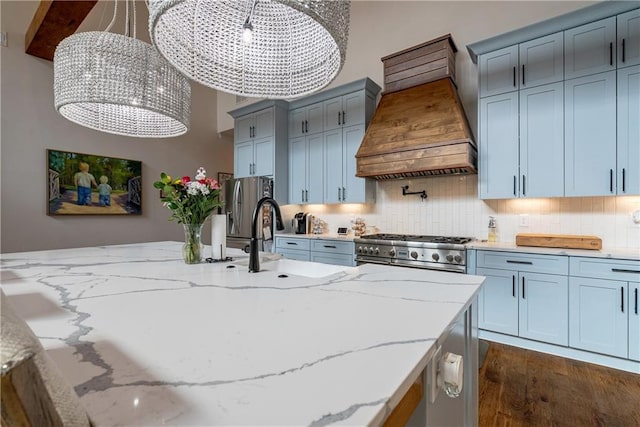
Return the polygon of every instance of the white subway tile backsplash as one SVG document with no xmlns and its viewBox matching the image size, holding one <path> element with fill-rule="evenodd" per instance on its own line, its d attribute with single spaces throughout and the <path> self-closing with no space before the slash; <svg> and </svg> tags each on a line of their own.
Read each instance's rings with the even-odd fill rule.
<svg viewBox="0 0 640 427">
<path fill-rule="evenodd" d="M 632 211 L 640 209 L 640 196 L 531 199 L 479 200 L 477 196 L 477 175 L 467 175 L 400 180 L 382 181 L 377 182 L 376 204 L 372 206 L 362 205 L 313 205 L 308 207 L 293 205 L 284 207 L 288 218 L 300 210 L 309 211 L 328 223 L 328 231 L 335 232 L 338 226 L 351 226 L 350 221 L 357 216 L 363 217 L 367 225 L 377 227 L 377 232 L 419 234 L 431 234 L 455 236 L 469 236 L 486 240 L 489 215 L 494 216 L 497 220 L 499 241 L 513 242 L 518 232 L 534 233 L 579 234 L 595 235 L 602 238 L 604 248 L 640 248 L 640 228 L 631 221 Z M 402 185 L 409 185 L 409 191 L 427 190 L 428 198 L 423 201 L 416 195 L 402 196 Z M 520 214 L 529 214 L 529 227 L 520 227 Z"/>
</svg>

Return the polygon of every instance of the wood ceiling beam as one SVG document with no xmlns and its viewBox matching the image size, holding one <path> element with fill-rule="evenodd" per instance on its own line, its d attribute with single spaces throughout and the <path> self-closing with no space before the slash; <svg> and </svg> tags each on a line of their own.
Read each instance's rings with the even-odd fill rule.
<svg viewBox="0 0 640 427">
<path fill-rule="evenodd" d="M 55 50 L 60 41 L 73 34 L 96 4 L 98 0 L 75 0 L 71 1 L 63 0 L 41 0 L 27 31 L 25 37 L 25 53 L 48 60 L 53 60 Z"/>
</svg>

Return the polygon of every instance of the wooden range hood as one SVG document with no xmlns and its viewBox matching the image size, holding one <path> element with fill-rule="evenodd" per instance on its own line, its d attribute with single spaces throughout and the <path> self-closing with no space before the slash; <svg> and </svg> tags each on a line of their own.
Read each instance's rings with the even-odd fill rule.
<svg viewBox="0 0 640 427">
<path fill-rule="evenodd" d="M 391 179 L 408 177 L 476 173 L 477 152 L 467 119 L 456 91 L 454 56 L 457 50 L 449 34 L 442 37 L 383 58 L 385 73 L 385 90 L 357 153 L 357 176 L 378 179 Z"/>
</svg>

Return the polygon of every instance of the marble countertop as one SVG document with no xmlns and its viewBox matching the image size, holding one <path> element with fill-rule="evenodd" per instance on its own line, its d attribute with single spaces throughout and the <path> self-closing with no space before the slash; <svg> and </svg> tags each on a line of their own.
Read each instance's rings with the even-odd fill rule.
<svg viewBox="0 0 640 427">
<path fill-rule="evenodd" d="M 227 250 L 237 268 L 227 268 L 231 263 L 183 264 L 180 242 L 152 243 L 4 254 L 1 260 L 1 282 L 10 304 L 25 318 L 79 396 L 96 426 L 117 425 L 378 425 L 395 406 L 434 353 L 436 340 L 471 302 L 482 284 L 483 277 L 369 264 L 352 268 L 288 260 L 262 262 L 263 272 L 247 273 L 247 255 L 238 250 Z M 290 274 L 282 279 L 276 267 L 282 262 L 307 272 L 325 272 L 325 277 L 307 277 Z"/>
<path fill-rule="evenodd" d="M 494 242 L 472 241 L 465 246 L 469 249 L 489 250 L 528 253 L 558 255 L 603 258 L 608 258 L 634 260 L 640 261 L 640 249 L 628 249 L 604 248 L 601 250 L 589 250 L 539 247 L 525 246 L 518 246 L 513 242 Z"/>
<path fill-rule="evenodd" d="M 275 233 L 275 237 L 299 238 L 312 239 L 324 239 L 328 240 L 353 241 L 355 237 L 352 232 L 345 236 L 339 235 L 336 233 L 311 234 L 306 234 L 284 233 Z"/>
</svg>

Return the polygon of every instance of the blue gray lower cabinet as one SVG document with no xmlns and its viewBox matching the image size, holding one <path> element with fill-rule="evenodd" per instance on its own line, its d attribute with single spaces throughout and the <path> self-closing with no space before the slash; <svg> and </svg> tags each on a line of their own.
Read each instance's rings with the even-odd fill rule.
<svg viewBox="0 0 640 427">
<path fill-rule="evenodd" d="M 487 277 L 479 297 L 479 328 L 558 345 L 568 345 L 568 261 L 566 256 L 518 254 L 505 252 L 478 251 L 476 274 Z"/>
<path fill-rule="evenodd" d="M 603 258 L 536 254 L 483 250 L 476 250 L 475 274 L 487 277 L 478 297 L 479 337 L 601 364 L 640 373 L 640 322 L 640 261 Z"/>
<path fill-rule="evenodd" d="M 275 236 L 275 242 L 276 252 L 282 254 L 285 258 L 330 264 L 350 266 L 355 266 L 355 249 L 353 241 L 345 241 L 326 239 L 316 239 Z"/>
</svg>

